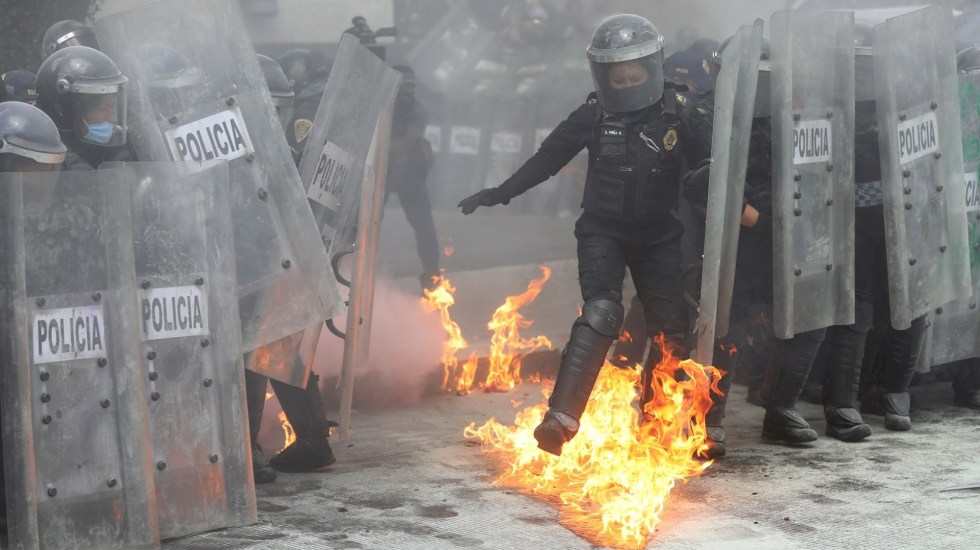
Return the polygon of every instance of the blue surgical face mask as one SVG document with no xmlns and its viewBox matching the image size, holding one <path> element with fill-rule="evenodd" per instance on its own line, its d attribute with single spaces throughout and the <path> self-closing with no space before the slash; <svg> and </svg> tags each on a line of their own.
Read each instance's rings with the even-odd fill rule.
<svg viewBox="0 0 980 550">
<path fill-rule="evenodd" d="M 112 138 L 114 131 L 114 123 L 107 121 L 104 122 L 90 125 L 86 124 L 89 133 L 84 137 L 85 140 L 96 144 L 105 145 L 109 143 Z"/>
</svg>

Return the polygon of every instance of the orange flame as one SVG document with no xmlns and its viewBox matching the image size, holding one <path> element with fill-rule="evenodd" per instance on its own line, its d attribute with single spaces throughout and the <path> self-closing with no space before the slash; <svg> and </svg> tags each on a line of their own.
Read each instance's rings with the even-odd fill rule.
<svg viewBox="0 0 980 550">
<path fill-rule="evenodd" d="M 540 348 L 552 349 L 551 341 L 542 335 L 527 340 L 520 336 L 520 330 L 531 328 L 533 321 L 525 319 L 518 310 L 533 302 L 540 293 L 552 274 L 549 267 L 541 265 L 542 277 L 531 281 L 526 291 L 521 295 L 507 297 L 505 303 L 497 309 L 487 326 L 493 333 L 491 340 L 490 370 L 483 386 L 486 391 L 509 391 L 522 381 L 520 376 L 521 360 L 523 356 Z"/>
<path fill-rule="evenodd" d="M 287 418 L 285 412 L 280 412 L 278 418 L 281 423 L 284 434 L 284 445 L 280 452 L 296 441 L 296 435 L 294 430 Z"/>
<path fill-rule="evenodd" d="M 631 343 L 633 342 L 633 338 L 631 334 L 628 330 L 624 330 L 619 339 L 619 342 L 626 343 Z"/>
<path fill-rule="evenodd" d="M 505 426 L 492 419 L 478 429 L 472 422 L 463 432 L 466 437 L 479 439 L 487 452 L 507 465 L 498 482 L 548 499 L 559 498 L 562 504 L 560 517 L 563 524 L 599 545 L 641 549 L 655 530 L 670 492 L 677 482 L 701 475 L 713 462 L 694 460 L 695 453 L 706 448 L 705 415 L 711 404 L 711 392 L 721 393 L 717 386 L 719 370 L 686 360 L 679 363 L 666 353 L 665 358 L 652 373 L 652 400 L 644 406 L 643 424 L 636 403 L 642 368 L 622 369 L 607 364 L 602 370 L 576 437 L 565 445 L 562 456 L 556 457 L 538 449 L 532 433 L 547 409 L 546 401 L 517 412 L 513 426 Z M 675 371 L 683 371 L 687 376 L 675 376 Z"/>
<path fill-rule="evenodd" d="M 427 311 L 439 311 L 442 325 L 448 336 L 448 340 L 444 345 L 441 361 L 444 369 L 442 388 L 447 391 L 460 390 L 465 384 L 464 392 L 472 386 L 472 381 L 475 376 L 476 362 L 474 358 L 461 369 L 456 354 L 459 350 L 466 348 L 468 344 L 462 335 L 459 325 L 450 318 L 449 309 L 455 302 L 454 295 L 456 291 L 446 276 L 442 274 L 433 278 L 433 282 L 437 284 L 433 290 L 425 289 L 421 302 Z M 468 376 L 469 382 L 465 381 Z"/>
</svg>

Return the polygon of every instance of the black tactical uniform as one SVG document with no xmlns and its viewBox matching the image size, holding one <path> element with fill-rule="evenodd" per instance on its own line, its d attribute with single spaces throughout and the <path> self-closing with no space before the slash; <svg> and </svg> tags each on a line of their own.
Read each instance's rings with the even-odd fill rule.
<svg viewBox="0 0 980 550">
<path fill-rule="evenodd" d="M 685 355 L 688 319 L 686 306 L 680 296 L 680 239 L 683 229 L 671 212 L 676 206 L 684 157 L 692 167 L 708 155 L 705 145 L 710 139 L 696 134 L 695 126 L 677 102 L 674 91 L 664 94 L 662 37 L 650 22 L 633 14 L 608 17 L 597 29 L 588 53 L 597 90 L 547 137 L 536 154 L 499 187 L 482 191 L 459 204 L 467 215 L 478 207 L 504 203 L 554 175 L 585 147 L 589 153 L 589 167 L 582 206 L 585 211 L 576 223 L 580 285 L 584 303 L 582 315 L 574 322 L 544 422 L 534 431 L 540 448 L 559 455 L 564 442 L 574 436 L 608 349 L 619 334 L 623 322 L 622 287 L 628 266 L 644 309 L 649 337 L 662 333 L 668 345 Z M 642 82 L 632 84 L 633 70 L 640 73 Z"/>
</svg>

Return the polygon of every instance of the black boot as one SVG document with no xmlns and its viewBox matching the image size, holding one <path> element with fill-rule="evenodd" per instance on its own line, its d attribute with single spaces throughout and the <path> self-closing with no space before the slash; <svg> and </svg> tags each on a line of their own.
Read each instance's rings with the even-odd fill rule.
<svg viewBox="0 0 980 550">
<path fill-rule="evenodd" d="M 856 407 L 856 400 L 860 385 L 860 370 L 867 333 L 856 325 L 832 327 L 828 332 L 828 338 L 825 344 L 827 351 L 822 400 L 826 422 L 826 435 L 847 442 L 855 442 L 869 437 L 872 432 L 870 426 L 864 423 L 860 413 Z"/>
<path fill-rule="evenodd" d="M 247 404 L 252 458 L 253 476 L 255 484 L 263 484 L 275 482 L 277 476 L 275 471 L 271 468 L 268 461 L 264 455 L 261 447 L 257 441 L 260 430 L 266 397 L 267 383 L 268 379 L 264 376 L 245 370 Z"/>
<path fill-rule="evenodd" d="M 727 452 L 723 423 L 728 397 L 735 375 L 734 371 L 738 363 L 739 354 L 737 350 L 733 353 L 726 351 L 731 349 L 728 342 L 719 342 L 715 352 L 715 366 L 725 373 L 719 381 L 718 386 L 723 395 L 711 394 L 712 404 L 705 417 L 705 423 L 707 434 L 706 444 L 707 448 L 699 453 L 699 457 L 714 460 L 724 457 Z"/>
<path fill-rule="evenodd" d="M 958 406 L 976 410 L 980 410 L 980 360 L 976 359 L 972 359 L 963 361 L 956 365 L 952 385 L 954 393 L 954 404 Z"/>
<path fill-rule="evenodd" d="M 296 440 L 269 461 L 272 468 L 281 472 L 298 473 L 319 469 L 333 464 L 336 460 L 328 441 L 330 425 L 326 417 L 319 388 L 319 377 L 311 372 L 305 390 L 273 380 L 272 383 L 284 412 L 296 435 Z"/>
<path fill-rule="evenodd" d="M 600 370 L 604 363 L 607 351 L 619 333 L 623 318 L 623 308 L 620 303 L 609 300 L 593 300 L 585 304 L 582 315 L 574 322 L 569 340 L 563 352 L 555 386 L 549 401 L 549 409 L 543 420 L 534 430 L 534 436 L 540 449 L 560 457 L 564 443 L 575 437 L 579 427 L 579 422 L 589 400 Z"/>
<path fill-rule="evenodd" d="M 781 340 L 776 343 L 763 389 L 767 404 L 762 433 L 764 439 L 787 442 L 793 444 L 806 443 L 817 439 L 816 433 L 796 410 L 796 404 L 825 333 L 824 329 L 799 334 L 788 340 Z"/>
<path fill-rule="evenodd" d="M 926 317 L 921 317 L 912 321 L 911 327 L 903 330 L 891 330 L 886 341 L 885 358 L 881 378 L 884 391 L 880 403 L 884 413 L 884 421 L 886 429 L 897 431 L 908 431 L 911 427 L 910 416 L 910 398 L 909 389 L 917 365 L 927 326 Z"/>
</svg>

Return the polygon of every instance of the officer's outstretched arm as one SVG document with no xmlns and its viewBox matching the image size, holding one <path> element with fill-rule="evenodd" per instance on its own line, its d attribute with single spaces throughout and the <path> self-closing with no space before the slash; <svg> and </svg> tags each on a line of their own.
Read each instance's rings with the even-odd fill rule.
<svg viewBox="0 0 980 550">
<path fill-rule="evenodd" d="M 555 175 L 585 147 L 592 138 L 593 126 L 597 118 L 598 105 L 592 97 L 588 101 L 577 109 L 546 138 L 537 152 L 520 168 L 500 186 L 482 190 L 462 200 L 458 205 L 464 214 L 470 214 L 480 206 L 493 206 L 497 204 L 508 204 L 510 200 Z"/>
</svg>

